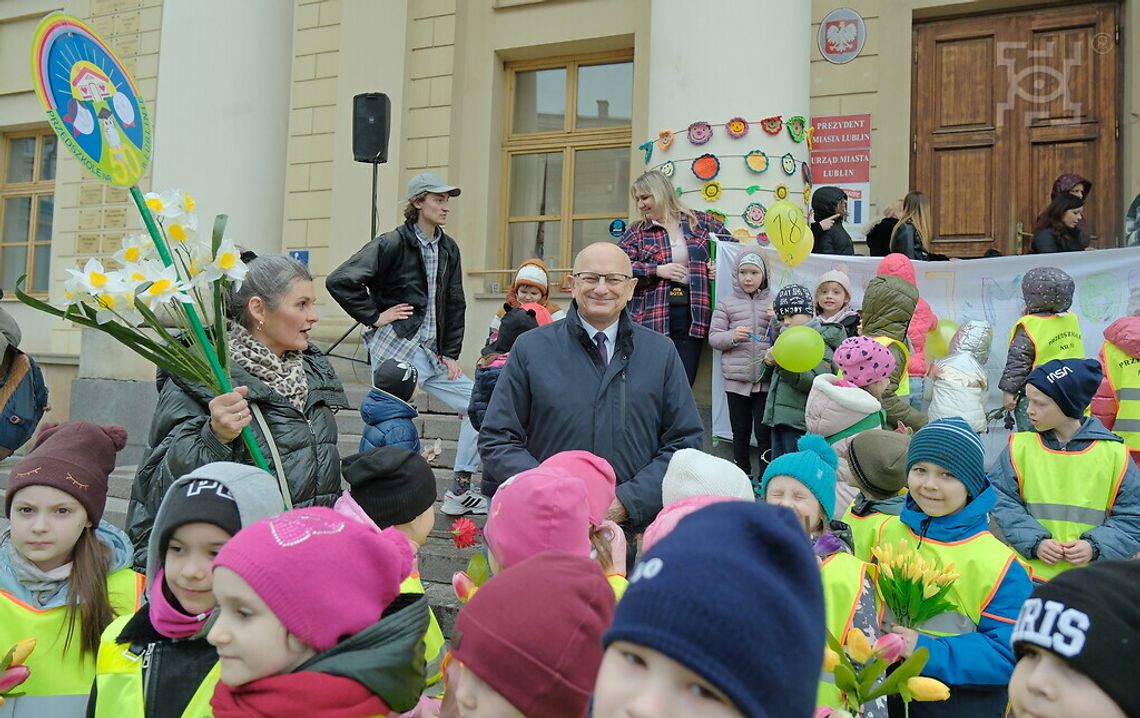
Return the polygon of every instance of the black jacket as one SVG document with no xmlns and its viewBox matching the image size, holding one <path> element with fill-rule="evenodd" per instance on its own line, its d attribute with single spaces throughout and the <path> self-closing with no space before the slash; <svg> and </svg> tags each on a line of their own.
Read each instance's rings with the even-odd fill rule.
<svg viewBox="0 0 1140 718">
<path fill-rule="evenodd" d="M 898 223 L 898 219 L 891 217 L 884 217 L 867 232 L 865 240 L 871 256 L 885 256 L 890 253 L 890 242 L 892 230 Z"/>
<path fill-rule="evenodd" d="M 1032 253 L 1049 253 L 1083 251 L 1080 235 L 1077 231 L 1058 237 L 1052 229 L 1046 228 L 1035 233 L 1032 242 Z"/>
<path fill-rule="evenodd" d="M 564 320 L 522 334 L 514 346 L 495 387 L 480 431 L 479 446 L 485 470 L 495 476 L 509 477 L 532 468 L 555 453 L 576 449 L 589 451 L 611 462 L 617 476 L 616 494 L 629 514 L 626 529 L 641 533 L 662 508 L 661 480 L 675 450 L 702 447 L 703 428 L 681 360 L 669 338 L 632 322 L 627 312 L 621 314 L 615 352 L 607 366 L 602 364 L 593 341 L 580 321 L 574 302 Z"/>
<path fill-rule="evenodd" d="M 127 645 L 132 653 L 141 657 L 150 652 L 143 669 L 145 718 L 180 718 L 207 675 L 218 661 L 217 649 L 206 641 L 205 637 L 175 640 L 162 635 L 153 626 L 149 617 L 149 603 L 142 606 L 126 624 L 117 639 L 118 643 Z M 95 716 L 97 702 L 97 684 L 93 685 L 87 709 L 88 718 Z"/>
<path fill-rule="evenodd" d="M 331 273 L 326 280 L 326 286 L 331 296 L 355 321 L 371 327 L 382 312 L 400 303 L 409 303 L 413 308 L 412 316 L 391 325 L 398 336 L 404 339 L 412 339 L 417 335 L 424 320 L 427 303 L 427 286 L 426 271 L 413 224 L 409 222 L 372 240 Z M 460 356 L 464 331 L 465 302 L 459 248 L 453 239 L 441 231 L 437 247 L 439 262 L 436 278 L 436 314 L 437 326 L 435 354 L 456 360 Z"/>
<path fill-rule="evenodd" d="M 816 189 L 811 199 L 811 204 L 815 219 L 810 225 L 814 240 L 812 253 L 844 255 L 855 255 L 853 241 L 843 225 L 842 218 L 836 218 L 829 229 L 823 230 L 818 222 L 835 214 L 839 202 L 848 196 L 838 187 L 826 186 Z"/>
</svg>

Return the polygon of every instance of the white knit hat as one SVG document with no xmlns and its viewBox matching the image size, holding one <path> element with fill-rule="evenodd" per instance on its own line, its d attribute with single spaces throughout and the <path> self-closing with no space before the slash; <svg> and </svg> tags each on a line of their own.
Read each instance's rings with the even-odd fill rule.
<svg viewBox="0 0 1140 718">
<path fill-rule="evenodd" d="M 521 266 L 516 275 L 514 281 L 514 287 L 523 284 L 535 286 L 545 291 L 548 287 L 548 278 L 546 272 L 540 267 L 534 264 L 526 264 Z"/>
<path fill-rule="evenodd" d="M 667 467 L 662 484 L 662 494 L 663 506 L 667 506 L 678 500 L 700 495 L 713 495 L 755 501 L 755 495 L 751 482 L 745 473 L 733 463 L 698 450 L 686 448 L 675 452 Z"/>
<path fill-rule="evenodd" d="M 836 269 L 828 271 L 822 274 L 817 281 L 815 288 L 815 294 L 818 295 L 819 289 L 825 282 L 834 282 L 840 285 L 844 289 L 847 294 L 849 303 L 853 297 L 850 279 L 845 272 Z"/>
</svg>

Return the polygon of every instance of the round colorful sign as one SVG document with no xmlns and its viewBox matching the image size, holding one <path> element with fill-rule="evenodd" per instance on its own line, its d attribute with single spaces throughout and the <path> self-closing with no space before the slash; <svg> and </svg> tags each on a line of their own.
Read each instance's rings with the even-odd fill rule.
<svg viewBox="0 0 1140 718">
<path fill-rule="evenodd" d="M 626 222 L 622 219 L 615 219 L 609 224 L 608 231 L 609 235 L 614 238 L 619 239 L 625 234 L 626 228 Z"/>
<path fill-rule="evenodd" d="M 856 58 L 864 47 L 866 40 L 866 25 L 860 14 L 851 8 L 838 8 L 831 11 L 825 16 L 820 24 L 817 38 L 819 51 L 824 59 L 833 64 L 845 64 Z"/>
<path fill-rule="evenodd" d="M 72 152 L 85 168 L 101 181 L 116 186 L 133 187 L 146 172 L 153 145 L 149 116 L 136 84 L 109 46 L 79 19 L 60 13 L 47 15 L 39 25 L 34 36 L 31 58 L 33 78 L 36 92 L 62 145 Z"/>
</svg>

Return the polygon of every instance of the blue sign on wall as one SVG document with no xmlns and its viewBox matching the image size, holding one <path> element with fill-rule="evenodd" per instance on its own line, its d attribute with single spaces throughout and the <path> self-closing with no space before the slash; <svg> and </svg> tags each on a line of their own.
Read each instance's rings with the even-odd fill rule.
<svg viewBox="0 0 1140 718">
<path fill-rule="evenodd" d="M 309 250 L 292 250 L 288 252 L 290 257 L 300 262 L 307 267 L 309 266 Z"/>
</svg>

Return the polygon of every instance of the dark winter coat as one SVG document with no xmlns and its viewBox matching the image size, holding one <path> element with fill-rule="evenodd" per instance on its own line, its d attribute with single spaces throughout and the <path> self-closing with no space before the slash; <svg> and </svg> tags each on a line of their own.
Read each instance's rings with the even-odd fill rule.
<svg viewBox="0 0 1140 718">
<path fill-rule="evenodd" d="M 829 230 L 823 230 L 818 222 L 835 214 L 840 201 L 848 197 L 839 187 L 825 186 L 816 189 L 811 198 L 811 204 L 815 219 L 810 225 L 814 240 L 812 253 L 843 255 L 854 255 L 854 247 L 852 239 L 843 224 L 843 218 L 836 218 Z"/>
<path fill-rule="evenodd" d="M 1076 252 L 1084 250 L 1078 229 L 1066 230 L 1064 234 L 1059 236 L 1049 227 L 1036 232 L 1032 241 L 1032 253 L 1039 254 L 1043 253 Z"/>
<path fill-rule="evenodd" d="M 1071 173 L 1066 173 L 1058 176 L 1052 185 L 1049 199 L 1051 203 L 1060 194 L 1069 193 L 1075 186 L 1082 185 L 1084 190 L 1083 197 L 1084 201 L 1088 204 L 1093 182 L 1077 174 Z M 1085 219 L 1082 218 L 1075 229 L 1073 237 L 1079 245 L 1078 249 L 1036 249 L 1037 241 L 1037 235 L 1035 235 L 1033 243 L 1034 247 L 1033 251 L 1037 253 L 1063 251 L 1080 251 L 1088 247 L 1091 242 L 1091 236 Z M 1035 224 L 1040 227 L 1047 222 L 1047 209 L 1037 217 Z M 1057 241 L 1052 236 L 1046 242 Z"/>
<path fill-rule="evenodd" d="M 1034 269 L 1034 279 L 1022 279 L 1022 291 L 1025 302 L 1025 315 L 1050 315 L 1067 311 L 1073 303 L 1074 284 L 1071 278 L 1059 268 L 1044 267 Z M 1009 344 L 1005 367 L 998 385 L 1003 392 L 1016 395 L 1023 390 L 1026 379 L 1034 366 L 1036 355 L 1034 344 L 1021 326 L 1017 326 Z"/>
<path fill-rule="evenodd" d="M 518 339 L 498 380 L 479 434 L 479 447 L 485 470 L 496 476 L 509 477 L 532 468 L 555 453 L 574 449 L 587 450 L 609 461 L 617 474 L 617 497 L 628 512 L 627 530 L 640 533 L 656 516 L 662 505 L 661 489 L 664 472 L 675 450 L 702 446 L 703 428 L 681 360 L 668 337 L 632 322 L 626 311 L 621 314 L 617 342 L 608 365 L 603 364 L 591 337 L 578 315 L 576 303 L 572 303 L 564 320 L 525 333 Z"/>
<path fill-rule="evenodd" d="M 359 447 L 360 453 L 375 448 L 391 446 L 408 449 L 417 453 L 421 451 L 420 437 L 413 420 L 418 417 L 418 410 L 406 401 L 373 387 L 361 402 L 360 413 L 365 425 Z"/>
<path fill-rule="evenodd" d="M 898 223 L 899 219 L 892 217 L 884 217 L 867 232 L 865 240 L 869 251 L 870 256 L 885 256 L 890 253 L 890 249 L 891 235 L 894 228 Z"/>
<path fill-rule="evenodd" d="M 770 426 L 787 426 L 803 431 L 807 431 L 805 413 L 807 400 L 816 376 L 835 372 L 836 368 L 832 361 L 833 352 L 847 336 L 841 324 L 822 323 L 816 318 L 806 325 L 818 330 L 824 340 L 825 350 L 823 360 L 813 369 L 798 373 L 791 372 L 777 365 L 767 368 L 766 377 L 770 377 L 770 386 L 763 417 L 764 424 Z"/>
<path fill-rule="evenodd" d="M 918 292 L 915 286 L 898 276 L 877 276 L 868 283 L 863 300 L 863 335 L 870 337 L 886 336 L 906 344 L 908 328 L 917 307 Z M 901 397 L 896 393 L 902 377 L 907 370 L 907 362 L 897 346 L 892 345 L 888 347 L 895 359 L 896 367 L 890 377 L 881 402 L 887 417 L 887 428 L 895 427 L 899 421 L 916 431 L 928 422 L 925 414 L 912 408 L 906 397 Z"/>
<path fill-rule="evenodd" d="M 390 324 L 398 336 L 406 340 L 415 339 L 424 321 L 428 297 L 426 271 L 413 223 L 409 222 L 372 240 L 332 272 L 326 279 L 326 287 L 333 298 L 356 322 L 372 327 L 382 312 L 398 304 L 407 303 L 413 307 L 412 316 Z M 459 248 L 452 238 L 442 231 L 437 246 L 439 264 L 436 276 L 435 307 L 437 326 L 435 352 L 437 356 L 458 359 L 462 348 L 466 308 Z"/>
<path fill-rule="evenodd" d="M 311 346 L 302 353 L 308 387 L 304 413 L 233 360 L 230 367 L 234 386 L 249 386 L 248 400 L 260 408 L 280 453 L 294 507 L 333 504 L 341 491 L 340 458 L 337 445 L 338 436 L 334 410 L 349 406 L 340 381 L 322 352 Z M 198 467 L 218 460 L 252 464 L 241 437 L 226 445 L 211 431 L 208 403 L 214 396 L 210 388 L 158 371 L 158 401 L 149 436 L 149 448 L 139 466 L 133 486 L 127 520 L 127 532 L 136 549 L 134 567 L 145 571 L 145 553 L 154 517 L 163 496 L 174 481 Z M 256 420 L 250 425 L 261 451 L 272 468 L 271 452 Z"/>
</svg>

